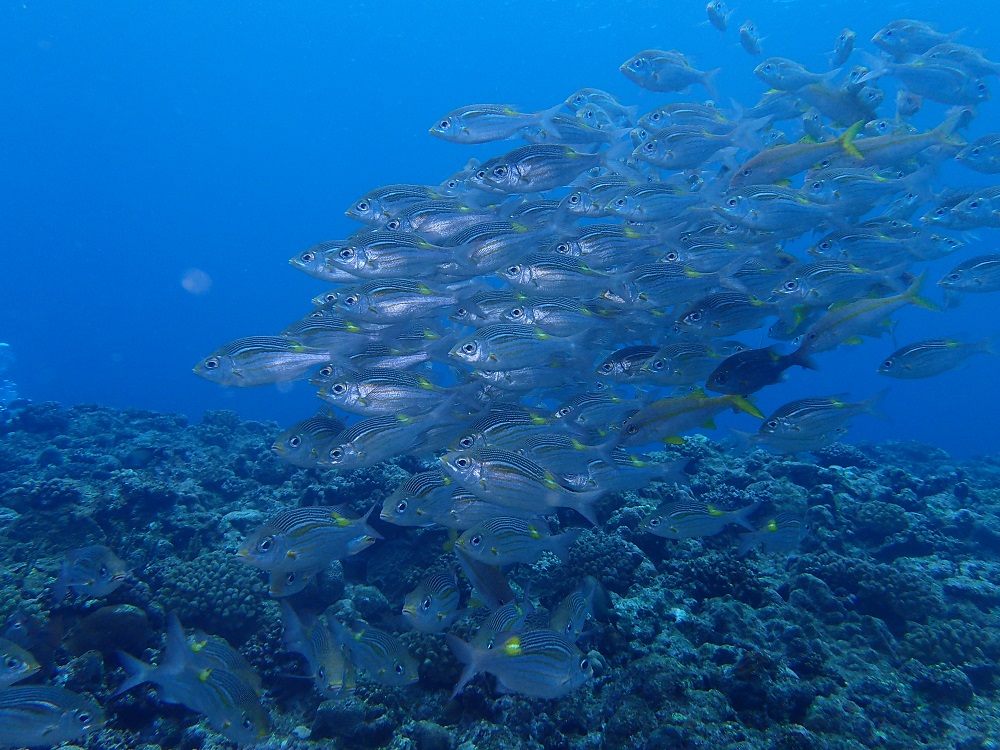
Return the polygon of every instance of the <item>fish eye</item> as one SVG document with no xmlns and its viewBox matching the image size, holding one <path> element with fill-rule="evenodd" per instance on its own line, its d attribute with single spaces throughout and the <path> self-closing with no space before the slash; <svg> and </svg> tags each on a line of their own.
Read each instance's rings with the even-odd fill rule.
<svg viewBox="0 0 1000 750">
<path fill-rule="evenodd" d="M 576 204 L 580 202 L 580 198 L 579 194 L 575 193 L 569 196 L 568 201 L 571 204 Z"/>
<path fill-rule="evenodd" d="M 456 459 L 455 464 L 458 468 L 463 468 L 461 469 L 467 468 L 470 464 L 470 459 L 463 457 L 459 457 L 461 458 Z"/>
<path fill-rule="evenodd" d="M 632 436 L 638 432 L 638 426 L 634 424 L 627 425 L 626 432 Z"/>
<path fill-rule="evenodd" d="M 510 316 L 515 318 L 519 318 L 523 316 L 524 312 L 522 308 L 514 307 L 510 312 Z"/>
<path fill-rule="evenodd" d="M 791 280 L 784 283 L 783 288 L 787 291 L 794 291 L 798 286 L 798 280 Z"/>
<path fill-rule="evenodd" d="M 333 366 L 327 365 L 320 369 L 319 374 L 322 377 L 330 377 L 333 373 Z"/>
<path fill-rule="evenodd" d="M 642 58 L 638 58 L 633 61 L 632 65 L 633 69 L 637 69 L 641 67 L 644 63 L 644 59 Z"/>
<path fill-rule="evenodd" d="M 521 270 L 520 265 L 512 265 L 506 269 L 507 275 L 514 276 L 520 274 Z"/>
<path fill-rule="evenodd" d="M 618 208 L 622 208 L 626 205 L 627 201 L 624 197 L 620 198 L 615 201 L 615 206 Z"/>
<path fill-rule="evenodd" d="M 330 389 L 334 394 L 338 395 L 342 395 L 346 390 L 346 386 L 342 383 L 337 383 L 332 385 Z"/>
<path fill-rule="evenodd" d="M 250 718 L 246 717 L 243 721 L 243 728 L 247 730 L 251 730 L 253 726 L 253 724 Z"/>
<path fill-rule="evenodd" d="M 768 427 L 772 429 L 776 429 L 779 425 L 779 424 L 778 420 L 770 420 L 766 423 Z"/>
<path fill-rule="evenodd" d="M 987 87 L 985 83 L 981 82 L 976 86 L 977 90 L 982 92 L 987 90 Z"/>
<path fill-rule="evenodd" d="M 663 360 L 658 359 L 651 364 L 651 368 L 655 370 L 662 370 L 665 365 Z"/>
<path fill-rule="evenodd" d="M 460 446 L 463 448 L 468 449 L 472 447 L 474 443 L 473 437 L 466 436 L 459 441 Z"/>
<path fill-rule="evenodd" d="M 475 547 L 481 546 L 483 539 L 481 535 L 476 535 L 470 539 L 470 544 Z"/>
<path fill-rule="evenodd" d="M 354 257 L 354 250 L 351 248 L 342 248 L 339 253 L 339 257 L 346 260 Z"/>
<path fill-rule="evenodd" d="M 317 310 L 309 314 L 308 318 L 315 319 L 321 319 L 325 317 L 325 313 L 321 310 Z"/>
<path fill-rule="evenodd" d="M 589 661 L 587 658 L 583 658 L 580 662 L 580 669 L 584 671 L 586 671 L 589 667 Z"/>
<path fill-rule="evenodd" d="M 98 572 L 100 577 L 103 578 L 107 577 L 109 572 L 107 567 L 106 565 L 102 565 L 99 570 Z"/>
<path fill-rule="evenodd" d="M 882 364 L 883 369 L 890 369 L 893 365 L 893 360 L 891 359 L 887 359 L 889 360 L 885 360 Z"/>
<path fill-rule="evenodd" d="M 978 156 L 980 153 L 980 147 L 976 147 L 972 149 L 970 153 L 974 156 Z"/>
<path fill-rule="evenodd" d="M 506 166 L 500 165 L 493 169 L 493 173 L 494 177 L 498 178 L 502 178 L 506 176 L 508 170 Z"/>
<path fill-rule="evenodd" d="M 561 418 L 569 415 L 571 410 L 567 406 L 559 409 L 555 413 L 556 418 Z"/>
<path fill-rule="evenodd" d="M 396 661 L 394 668 L 396 673 L 401 676 L 405 674 L 405 667 L 400 663 Z"/>
<path fill-rule="evenodd" d="M 450 122 L 446 119 L 441 121 L 438 124 L 439 129 L 444 130 L 446 130 L 450 128 Z"/>
<path fill-rule="evenodd" d="M 426 597 L 421 604 L 422 609 L 426 611 L 430 609 L 432 604 L 432 601 L 430 597 Z"/>
<path fill-rule="evenodd" d="M 570 251 L 570 247 L 568 243 L 563 242 L 558 244 L 555 249 L 558 253 L 564 254 L 568 254 Z"/>
<path fill-rule="evenodd" d="M 296 448 L 301 444 L 301 439 L 297 436 L 292 436 L 288 441 L 288 443 L 291 447 Z"/>
<path fill-rule="evenodd" d="M 573 626 L 572 622 L 568 622 L 564 628 L 564 633 L 567 635 L 571 635 L 573 632 Z"/>
<path fill-rule="evenodd" d="M 452 189 L 457 187 L 459 185 L 459 181 L 452 179 L 447 182 L 447 187 Z"/>
<path fill-rule="evenodd" d="M 467 354 L 473 354 L 476 349 L 475 343 L 470 342 L 463 345 L 462 350 L 464 352 Z"/>
<path fill-rule="evenodd" d="M 813 190 L 818 190 L 822 189 L 824 183 L 820 180 L 821 181 L 815 181 L 811 186 Z"/>
<path fill-rule="evenodd" d="M 655 141 L 649 141 L 643 145 L 643 149 L 650 154 L 656 150 L 656 146 Z"/>
<path fill-rule="evenodd" d="M 5 665 L 7 668 L 12 669 L 16 668 L 20 666 L 20 662 L 16 658 L 11 656 L 6 659 Z"/>
<path fill-rule="evenodd" d="M 297 576 L 295 572 L 288 572 L 285 578 L 286 583 L 290 585 L 295 583 Z"/>
<path fill-rule="evenodd" d="M 958 273 L 953 273 L 949 274 L 948 279 L 954 281 L 958 281 L 960 278 L 960 274 Z"/>
<path fill-rule="evenodd" d="M 819 244 L 819 248 L 822 250 L 826 251 L 830 250 L 832 246 L 830 242 L 828 241 L 824 241 Z"/>
<path fill-rule="evenodd" d="M 358 303 L 358 297 L 355 295 L 350 295 L 344 298 L 344 304 L 350 306 L 354 305 Z"/>
<path fill-rule="evenodd" d="M 303 252 L 300 257 L 301 261 L 305 263 L 311 263 L 315 258 L 315 254 L 311 252 Z"/>
<path fill-rule="evenodd" d="M 80 724 L 88 724 L 91 720 L 91 714 L 85 711 L 82 711 L 77 714 L 77 719 Z"/>
<path fill-rule="evenodd" d="M 731 207 L 735 207 L 737 206 L 739 202 L 737 198 L 733 197 L 730 197 L 726 202 L 727 205 Z"/>
<path fill-rule="evenodd" d="M 339 460 L 343 457 L 344 453 L 341 448 L 337 447 L 330 450 L 329 455 L 331 459 L 335 460 Z"/>
<path fill-rule="evenodd" d="M 317 676 L 322 680 L 326 679 L 325 678 L 325 668 L 320 666 L 317 670 Z"/>
<path fill-rule="evenodd" d="M 686 316 L 685 320 L 692 322 L 699 322 L 702 318 L 702 314 L 699 310 L 694 312 L 690 313 Z"/>
<path fill-rule="evenodd" d="M 274 536 L 267 536 L 260 541 L 257 546 L 257 551 L 264 553 L 270 551 L 274 541 Z"/>
<path fill-rule="evenodd" d="M 485 170 L 478 170 L 475 175 L 476 179 L 480 180 L 484 179 L 486 174 Z"/>
<path fill-rule="evenodd" d="M 395 231 L 400 229 L 401 223 L 399 219 L 394 219 L 386 224 L 385 228 L 391 231 Z"/>
<path fill-rule="evenodd" d="M 678 252 L 674 251 L 671 251 L 663 258 L 669 262 L 676 262 L 680 260 L 680 256 Z"/>
<path fill-rule="evenodd" d="M 741 173 L 744 177 L 748 177 L 752 174 L 752 170 L 748 168 L 746 168 L 741 171 Z"/>
<path fill-rule="evenodd" d="M 401 500 L 397 503 L 396 510 L 398 513 L 402 513 L 406 511 L 408 504 L 405 499 Z"/>
<path fill-rule="evenodd" d="M 978 201 L 974 201 L 970 203 L 969 202 L 968 207 L 970 209 L 975 210 L 979 208 L 979 203 Z"/>
<path fill-rule="evenodd" d="M 356 206 L 357 211 L 365 212 L 369 210 L 369 203 L 366 201 L 360 201 Z"/>
<path fill-rule="evenodd" d="M 600 370 L 601 372 L 606 373 L 613 371 L 613 363 L 608 362 L 601 365 Z"/>
<path fill-rule="evenodd" d="M 205 363 L 205 369 L 212 370 L 217 368 L 221 365 L 218 359 L 213 357 L 206 360 Z"/>
<path fill-rule="evenodd" d="M 654 528 L 660 525 L 660 519 L 657 517 L 653 517 L 655 518 L 651 518 L 648 522 L 649 526 Z"/>
<path fill-rule="evenodd" d="M 771 64 L 767 64 L 763 66 L 763 70 L 766 71 L 770 71 L 774 68 L 773 67 Z"/>
<path fill-rule="evenodd" d="M 662 114 L 659 112 L 654 112 L 649 115 L 649 120 L 652 122 L 657 122 L 662 118 Z"/>
</svg>

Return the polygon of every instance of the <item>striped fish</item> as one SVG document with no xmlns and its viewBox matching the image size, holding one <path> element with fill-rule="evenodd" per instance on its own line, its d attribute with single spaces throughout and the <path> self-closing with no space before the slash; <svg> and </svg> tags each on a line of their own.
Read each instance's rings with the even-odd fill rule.
<svg viewBox="0 0 1000 750">
<path fill-rule="evenodd" d="M 931 339 L 912 343 L 897 349 L 876 369 L 879 374 L 897 378 L 908 379 L 931 377 L 962 366 L 971 357 L 977 354 L 996 354 L 993 337 L 974 342 L 964 342 L 952 339 Z"/>
<path fill-rule="evenodd" d="M 405 322 L 417 318 L 437 315 L 443 306 L 454 304 L 458 300 L 455 294 L 436 290 L 414 279 L 395 279 L 374 280 L 339 290 L 338 297 L 332 304 L 333 308 L 357 321 L 376 323 L 386 323 Z"/>
<path fill-rule="evenodd" d="M 538 328 L 553 336 L 571 336 L 594 324 L 595 313 L 584 303 L 571 297 L 553 297 L 543 296 L 533 297 L 522 294 L 519 300 L 503 310 L 500 317 L 504 321 Z"/>
<path fill-rule="evenodd" d="M 438 422 L 434 415 L 438 410 L 431 413 L 413 416 L 404 414 L 392 414 L 367 417 L 349 426 L 319 459 L 319 463 L 323 466 L 345 471 L 369 467 L 398 455 L 410 453 L 424 439 L 426 431 Z"/>
<path fill-rule="evenodd" d="M 494 272 L 519 259 L 522 255 L 535 249 L 540 236 L 523 224 L 507 221 L 487 221 L 475 225 L 453 236 L 449 242 L 449 247 L 455 248 L 456 256 L 461 258 L 462 267 L 471 270 L 470 275 Z"/>
<path fill-rule="evenodd" d="M 315 245 L 293 257 L 289 261 L 290 265 L 314 278 L 330 283 L 350 283 L 359 280 L 356 276 L 333 266 L 328 261 L 329 255 L 340 247 L 340 241 L 325 241 Z"/>
<path fill-rule="evenodd" d="M 450 244 L 453 238 L 463 231 L 475 225 L 492 219 L 495 215 L 491 212 L 481 211 L 471 208 L 456 200 L 432 200 L 409 205 L 389 218 L 383 228 L 389 230 L 417 234 L 431 242 L 443 245 Z"/>
<path fill-rule="evenodd" d="M 157 665 L 150 665 L 122 651 L 117 652 L 119 660 L 129 676 L 112 694 L 119 695 L 143 683 L 150 682 L 156 686 L 160 699 L 168 703 L 180 704 L 205 716 L 210 727 L 232 741 L 239 743 L 254 743 L 269 734 L 269 716 L 261 704 L 257 688 L 247 682 L 239 675 L 229 671 L 192 648 L 176 618 L 172 618 L 168 623 L 165 645 Z M 217 650 L 214 657 L 221 656 Z"/>
<path fill-rule="evenodd" d="M 404 621 L 419 632 L 428 633 L 435 633 L 444 631 L 465 614 L 465 610 L 459 610 L 460 594 L 455 573 L 451 571 L 429 574 L 419 583 L 415 589 L 406 595 L 401 613 Z"/>
<path fill-rule="evenodd" d="M 946 290 L 946 292 L 981 293 L 1000 291 L 1000 254 L 988 254 L 974 257 L 964 261 L 946 274 L 937 282 L 938 286 Z"/>
<path fill-rule="evenodd" d="M 364 416 L 389 415 L 398 413 L 417 414 L 428 411 L 439 405 L 449 392 L 414 372 L 384 368 L 371 368 L 358 372 L 346 371 L 341 377 L 333 379 L 318 391 L 321 399 L 347 412 Z"/>
<path fill-rule="evenodd" d="M 273 570 L 268 572 L 268 593 L 273 598 L 283 598 L 292 596 L 304 590 L 321 571 L 329 566 L 299 570 Z"/>
<path fill-rule="evenodd" d="M 640 524 L 640 528 L 659 537 L 676 540 L 712 536 L 719 533 L 729 524 L 737 524 L 752 531 L 757 529 L 747 520 L 761 505 L 758 501 L 737 510 L 728 511 L 720 509 L 711 504 L 700 500 L 687 493 L 683 498 L 662 505 L 657 510 L 645 517 Z"/>
<path fill-rule="evenodd" d="M 784 511 L 776 515 L 760 528 L 748 533 L 740 534 L 737 551 L 737 555 L 741 557 L 745 555 L 755 547 L 760 546 L 763 554 L 777 554 L 790 555 L 799 545 L 807 532 L 805 520 L 799 513 Z"/>
<path fill-rule="evenodd" d="M 575 293 L 585 295 L 599 290 L 614 283 L 614 279 L 605 273 L 594 269 L 581 259 L 570 256 L 540 252 L 524 255 L 516 262 L 503 267 L 499 272 L 499 276 L 516 290 L 526 294 L 562 295 Z"/>
<path fill-rule="evenodd" d="M 366 625 L 359 631 L 353 632 L 328 614 L 327 622 L 338 643 L 347 650 L 353 663 L 377 682 L 393 687 L 401 687 L 414 684 L 419 680 L 418 664 L 396 637 L 388 633 Z"/>
<path fill-rule="evenodd" d="M 450 509 L 454 482 L 440 471 L 429 471 L 415 474 L 406 479 L 384 500 L 380 516 L 382 520 L 400 526 L 428 527 L 437 524 L 437 517 Z"/>
<path fill-rule="evenodd" d="M 471 640 L 472 645 L 481 648 L 493 648 L 501 635 L 525 629 L 528 617 L 537 610 L 528 598 L 523 601 L 511 601 L 496 609 L 484 620 Z"/>
<path fill-rule="evenodd" d="M 249 564 L 269 571 L 300 572 L 326 567 L 332 562 L 357 553 L 381 537 L 368 524 L 366 518 L 352 518 L 341 508 L 311 506 L 285 510 L 280 512 L 246 537 L 237 552 L 240 559 Z"/>
<path fill-rule="evenodd" d="M 408 184 L 394 184 L 377 188 L 364 195 L 344 212 L 347 217 L 371 225 L 380 225 L 391 216 L 411 205 L 439 197 L 436 187 Z"/>
<path fill-rule="evenodd" d="M 481 500 L 462 488 L 454 488 L 450 494 L 450 502 L 437 509 L 433 519 L 439 526 L 460 531 L 464 531 L 485 520 L 501 515 L 521 518 L 531 521 L 540 520 L 540 516 L 535 512 L 528 510 L 501 506 Z"/>
<path fill-rule="evenodd" d="M 642 367 L 642 375 L 655 384 L 666 386 L 683 386 L 703 382 L 715 369 L 722 360 L 734 354 L 749 349 L 746 345 L 736 341 L 689 341 L 668 344 L 659 349 Z"/>
<path fill-rule="evenodd" d="M 603 493 L 599 491 L 576 491 L 560 484 L 556 477 L 531 460 L 513 452 L 490 448 L 448 452 L 440 460 L 450 475 L 467 490 L 481 499 L 495 504 L 539 512 L 552 507 L 571 507 L 596 525 L 593 505 Z"/>
<path fill-rule="evenodd" d="M 577 588 L 563 599 L 555 608 L 552 613 L 549 626 L 551 630 L 561 633 L 576 642 L 582 637 L 587 619 L 591 617 L 603 622 L 611 621 L 617 618 L 610 596 L 597 578 L 587 575 Z"/>
<path fill-rule="evenodd" d="M 376 279 L 421 274 L 426 274 L 429 267 L 440 266 L 454 260 L 453 250 L 434 245 L 419 237 L 405 233 L 377 230 L 346 244 L 327 255 L 327 264 L 362 279 Z"/>
<path fill-rule="evenodd" d="M 677 397 L 670 397 L 654 401 L 624 421 L 619 438 L 619 446 L 634 446 L 663 441 L 669 444 L 683 444 L 682 433 L 699 426 L 714 428 L 713 417 L 729 408 L 747 413 L 762 419 L 764 415 L 744 397 L 729 395 L 709 397 L 699 388 L 693 394 Z"/>
<path fill-rule="evenodd" d="M 570 529 L 561 534 L 553 535 L 545 523 L 507 516 L 498 516 L 480 522 L 467 530 L 456 540 L 456 546 L 469 556 L 486 564 L 502 566 L 520 562 L 530 564 L 536 562 L 543 552 L 551 551 L 564 562 L 568 561 L 569 549 L 583 531 L 578 528 Z"/>
<path fill-rule="evenodd" d="M 491 610 L 495 610 L 514 600 L 515 596 L 506 578 L 498 567 L 482 563 L 465 554 L 457 545 L 453 549 L 460 567 L 473 589 L 476 601 Z"/>
<path fill-rule="evenodd" d="M 455 345 L 449 354 L 460 361 L 484 370 L 509 370 L 532 366 L 543 366 L 564 356 L 570 345 L 570 339 L 554 337 L 539 328 L 505 323 L 486 324 Z"/>
<path fill-rule="evenodd" d="M 271 337 L 261 336 L 238 339 L 218 349 L 195 366 L 194 372 L 208 380 L 224 386 L 249 387 L 290 381 L 302 378 L 312 369 L 326 363 L 331 358 L 327 352 L 307 346 L 297 341 L 282 337 Z"/>
<path fill-rule="evenodd" d="M 297 423 L 279 434 L 271 446 L 272 451 L 292 465 L 305 468 L 313 468 L 317 466 L 319 453 L 326 449 L 327 445 L 343 431 L 345 424 L 329 408 L 325 407 L 319 410 L 315 416 Z"/>
<path fill-rule="evenodd" d="M 340 645 L 322 619 L 312 617 L 305 620 L 298 615 L 288 601 L 280 600 L 283 642 L 287 650 L 302 655 L 306 662 L 309 673 L 319 693 L 327 699 L 354 692 L 356 683 L 355 671 Z"/>
<path fill-rule="evenodd" d="M 589 660 L 572 641 L 564 635 L 550 630 L 523 630 L 506 634 L 497 640 L 493 648 L 478 648 L 450 634 L 446 636 L 447 643 L 458 659 L 466 666 L 452 695 L 457 696 L 474 676 L 484 671 L 493 674 L 505 690 L 540 698 L 558 698 L 583 685 L 593 676 L 593 668 Z"/>
<path fill-rule="evenodd" d="M 0 687 L 0 746 L 17 748 L 21 747 L 50 746 L 77 740 L 100 728 L 105 722 L 104 712 L 92 698 L 74 693 L 61 687 L 43 685 Z"/>
</svg>

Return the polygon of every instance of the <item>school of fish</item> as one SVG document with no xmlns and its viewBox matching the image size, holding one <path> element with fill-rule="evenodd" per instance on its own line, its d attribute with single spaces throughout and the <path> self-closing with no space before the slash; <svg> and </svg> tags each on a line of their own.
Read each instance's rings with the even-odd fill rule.
<svg viewBox="0 0 1000 750">
<path fill-rule="evenodd" d="M 715 507 L 684 487 L 684 461 L 640 453 L 679 443 L 729 410 L 755 428 L 732 431 L 739 445 L 794 453 L 819 449 L 844 436 L 854 418 L 877 413 L 882 393 L 854 401 L 843 392 L 796 399 L 765 416 L 753 403 L 753 393 L 778 387 L 791 369 L 820 369 L 832 351 L 888 332 L 894 313 L 910 305 L 943 312 L 924 297 L 928 262 L 952 256 L 954 269 L 936 281 L 951 308 L 966 295 L 1000 291 L 1000 255 L 965 252 L 968 231 L 1000 227 L 1000 186 L 946 189 L 934 184 L 946 161 L 981 174 L 1000 174 L 1000 133 L 977 134 L 976 111 L 1000 65 L 921 21 L 895 20 L 873 36 L 873 51 L 855 49 L 856 33 L 846 28 L 833 42 L 829 71 L 811 71 L 789 58 L 765 57 L 756 25 L 748 19 L 737 32 L 764 88 L 759 102 L 747 108 L 693 100 L 702 93 L 717 101 L 716 76 L 677 50 L 643 49 L 620 66 L 630 84 L 664 95 L 662 105 L 643 113 L 604 90 L 582 89 L 550 108 L 530 113 L 502 104 L 462 105 L 431 124 L 430 135 L 457 144 L 497 144 L 496 157 L 468 162 L 440 185 L 394 184 L 375 188 L 346 208 L 358 231 L 298 253 L 290 264 L 326 284 L 309 314 L 277 333 L 231 341 L 198 363 L 194 372 L 217 384 L 239 388 L 306 380 L 318 389 L 319 410 L 276 436 L 273 451 L 294 466 L 352 471 L 405 455 L 422 460 L 425 470 L 408 477 L 383 504 L 360 516 L 343 507 L 288 507 L 246 537 L 237 556 L 266 575 L 271 596 L 280 599 L 285 648 L 300 655 L 318 692 L 329 699 L 353 691 L 360 678 L 400 688 L 419 682 L 418 664 L 392 632 L 298 609 L 288 600 L 339 560 L 362 552 L 382 539 L 373 522 L 450 530 L 452 561 L 428 575 L 400 606 L 401 623 L 422 633 L 441 635 L 464 668 L 454 696 L 481 673 L 491 674 L 498 690 L 555 699 L 590 680 L 595 667 L 583 643 L 589 622 L 614 623 L 614 605 L 598 581 L 588 577 L 553 612 L 547 628 L 527 625 L 535 603 L 515 596 L 507 575 L 551 552 L 563 561 L 586 528 L 601 534 L 602 499 L 658 481 L 676 486 L 640 527 L 667 540 L 712 536 L 737 526 L 734 553 L 789 554 L 807 533 L 803 514 Z M 270 733 L 260 679 L 239 652 L 218 636 L 187 632 L 173 615 L 156 665 L 119 653 L 127 677 L 115 694 L 149 682 L 163 701 L 187 706 L 228 739 L 249 745 Z M 104 711 L 90 698 L 50 684 L 21 685 L 41 668 L 10 627 L 0 645 L 0 745 L 49 745 L 78 738 L 104 724 Z M 890 378 L 928 378 L 995 350 L 993 339 L 940 338 L 907 343 L 872 368 Z M 66 597 L 104 597 L 134 575 L 110 548 L 90 547 L 68 552 L 52 593 L 57 607 Z M 491 612 L 470 641 L 448 631 L 478 606 Z M 706 6 L 710 25 L 725 33 L 732 12 L 718 0 Z M 921 109 L 937 114 L 937 126 L 919 130 L 909 120 Z"/>
</svg>

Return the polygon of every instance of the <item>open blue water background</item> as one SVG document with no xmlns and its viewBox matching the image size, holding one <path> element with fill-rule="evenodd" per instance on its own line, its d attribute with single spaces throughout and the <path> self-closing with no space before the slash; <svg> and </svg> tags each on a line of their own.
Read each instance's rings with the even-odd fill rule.
<svg viewBox="0 0 1000 750">
<path fill-rule="evenodd" d="M 755 61 L 738 46 L 736 30 L 746 17 L 757 21 L 767 54 L 787 56 L 820 71 L 837 32 L 850 25 L 864 41 L 894 17 L 922 18 L 945 30 L 965 28 L 961 41 L 1000 57 L 999 12 L 988 2 L 775 2 L 740 0 L 726 36 L 703 24 L 704 2 L 520 0 L 473 3 L 452 0 L 364 2 L 16 2 L 1 0 L 0 19 L 0 339 L 10 344 L 18 359 L 9 372 L 24 397 L 184 412 L 196 419 L 205 409 L 232 408 L 246 417 L 290 423 L 310 414 L 318 402 L 307 384 L 252 390 L 221 389 L 191 374 L 194 363 L 227 340 L 277 331 L 310 310 L 309 299 L 325 287 L 287 266 L 287 258 L 318 241 L 342 237 L 356 227 L 342 215 L 345 208 L 369 188 L 392 182 L 437 183 L 473 157 L 506 151 L 506 143 L 470 149 L 436 140 L 425 132 L 438 116 L 462 104 L 497 101 L 535 110 L 555 104 L 582 86 L 603 88 L 646 109 L 670 98 L 641 91 L 618 72 L 618 65 L 643 47 L 680 48 L 704 69 L 723 67 L 718 85 L 725 96 L 751 106 L 766 87 L 751 74 Z M 1000 450 L 997 358 L 976 358 L 963 370 L 925 381 L 889 381 L 873 372 L 894 343 L 887 337 L 820 355 L 821 372 L 793 371 L 789 380 L 760 394 L 763 411 L 799 396 L 847 391 L 859 399 L 891 386 L 886 408 L 893 421 L 857 420 L 851 439 L 915 438 L 963 455 Z M 979 337 L 1000 332 L 1000 298 L 986 294 L 941 315 L 911 308 L 898 314 L 898 343 L 936 335 Z M 994 100 L 983 105 L 970 136 L 997 129 L 1000 87 L 993 79 Z M 990 179 L 948 164 L 937 184 L 970 185 Z M 997 230 L 980 230 L 960 257 L 996 251 Z M 208 293 L 192 295 L 180 283 L 190 269 L 201 269 L 213 280 Z M 944 107 L 929 102 L 917 122 L 926 128 L 941 120 Z M 931 265 L 932 280 L 958 261 L 949 259 Z M 885 115 L 892 115 L 892 82 L 886 82 Z M 741 337 L 756 346 L 757 333 Z"/>
</svg>

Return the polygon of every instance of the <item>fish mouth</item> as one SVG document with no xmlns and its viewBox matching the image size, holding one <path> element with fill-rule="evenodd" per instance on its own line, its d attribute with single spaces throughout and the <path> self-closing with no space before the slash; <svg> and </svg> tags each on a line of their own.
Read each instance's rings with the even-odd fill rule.
<svg viewBox="0 0 1000 750">
<path fill-rule="evenodd" d="M 415 616 L 416 613 L 414 607 L 402 607 L 401 614 L 404 615 Z"/>
</svg>

